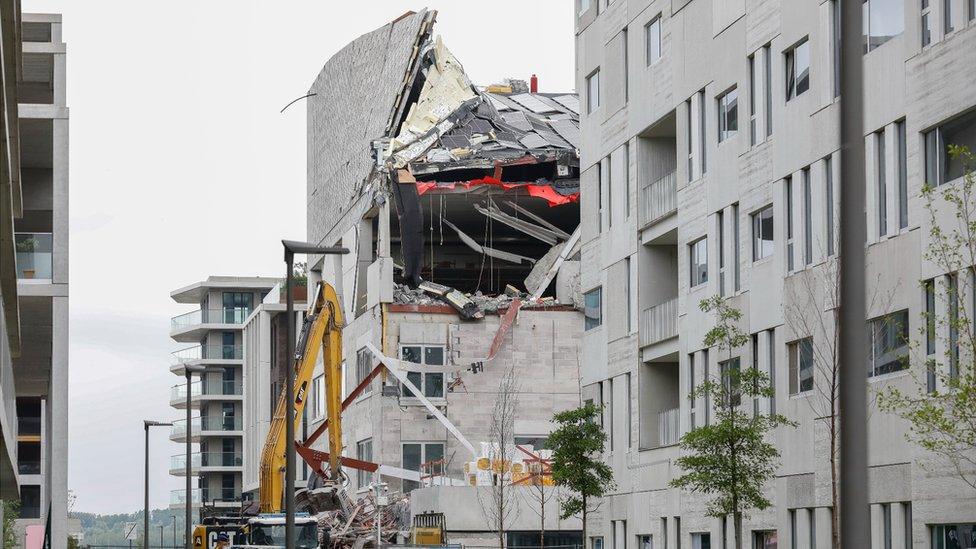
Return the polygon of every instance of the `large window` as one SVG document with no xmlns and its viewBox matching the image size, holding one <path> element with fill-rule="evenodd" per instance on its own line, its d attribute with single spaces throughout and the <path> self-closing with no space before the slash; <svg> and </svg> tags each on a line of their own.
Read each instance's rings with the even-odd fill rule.
<svg viewBox="0 0 976 549">
<path fill-rule="evenodd" d="M 862 6 L 862 17 L 864 48 L 865 53 L 869 52 L 904 32 L 904 0 L 864 0 Z"/>
<path fill-rule="evenodd" d="M 719 363 L 720 369 L 721 380 L 726 394 L 730 399 L 731 406 L 736 407 L 741 404 L 741 392 L 739 387 L 740 371 L 740 358 L 736 357 Z"/>
<path fill-rule="evenodd" d="M 763 259 L 772 255 L 774 248 L 774 230 L 773 209 L 772 205 L 768 205 L 752 215 L 753 237 L 753 243 L 752 250 L 754 262 Z"/>
<path fill-rule="evenodd" d="M 966 146 L 970 151 L 976 151 L 976 111 L 971 111 L 965 115 L 945 123 L 925 133 L 926 184 L 933 186 L 937 186 L 961 177 L 965 174 L 965 168 L 961 158 L 952 158 L 948 153 L 948 145 Z"/>
<path fill-rule="evenodd" d="M 412 471 L 420 472 L 423 464 L 427 464 L 434 461 L 444 459 L 444 444 L 440 442 L 413 442 L 402 444 L 402 468 Z M 403 492 L 407 493 L 420 486 L 416 481 L 403 480 Z"/>
<path fill-rule="evenodd" d="M 764 63 L 764 80 L 765 102 L 765 112 L 766 118 L 765 122 L 766 136 L 767 138 L 771 136 L 773 132 L 772 83 L 772 64 L 771 45 L 768 44 L 762 48 Z"/>
<path fill-rule="evenodd" d="M 789 370 L 789 386 L 790 394 L 794 395 L 806 392 L 812 390 L 814 385 L 814 363 L 812 338 L 805 338 L 788 344 Z"/>
<path fill-rule="evenodd" d="M 646 64 L 649 66 L 655 63 L 661 58 L 662 52 L 661 25 L 661 16 L 659 15 L 645 26 L 646 54 Z"/>
<path fill-rule="evenodd" d="M 753 531 L 753 542 L 752 549 L 778 549 L 778 536 L 777 531 Z"/>
<path fill-rule="evenodd" d="M 933 549 L 967 549 L 976 547 L 976 523 L 957 523 L 955 524 L 938 524 L 929 526 L 932 538 L 930 547 Z"/>
<path fill-rule="evenodd" d="M 813 239 L 812 235 L 813 231 L 812 222 L 812 194 L 810 176 L 810 170 L 809 167 L 802 169 L 803 201 L 804 231 L 804 261 L 806 266 L 812 264 L 813 258 Z"/>
<path fill-rule="evenodd" d="M 602 286 L 584 293 L 584 329 L 587 330 L 598 327 L 602 324 Z"/>
<path fill-rule="evenodd" d="M 586 77 L 587 103 L 587 113 L 593 113 L 600 105 L 600 70 L 598 69 Z"/>
<path fill-rule="evenodd" d="M 692 545 L 692 549 L 711 549 L 710 538 L 710 533 L 692 533 L 691 536 Z"/>
<path fill-rule="evenodd" d="M 883 129 L 875 133 L 876 151 L 876 169 L 878 220 L 878 232 L 879 236 L 885 236 L 887 232 L 887 193 L 885 132 Z"/>
<path fill-rule="evenodd" d="M 944 33 L 948 34 L 954 31 L 952 11 L 952 5 L 954 0 L 943 0 L 943 11 Z"/>
<path fill-rule="evenodd" d="M 896 175 L 897 179 L 898 197 L 898 223 L 899 229 L 905 229 L 908 225 L 908 194 L 907 171 L 907 139 L 905 121 L 903 120 L 895 123 L 896 133 L 897 171 Z"/>
<path fill-rule="evenodd" d="M 785 53 L 786 59 L 786 100 L 788 101 L 798 96 L 806 91 L 810 88 L 810 49 L 808 39 L 804 38 L 802 41 Z"/>
<path fill-rule="evenodd" d="M 403 345 L 400 349 L 400 358 L 405 361 L 430 366 L 441 366 L 445 364 L 445 350 L 443 345 Z M 444 374 L 439 372 L 435 373 L 407 372 L 407 378 L 412 383 L 428 398 L 443 398 L 445 393 Z M 404 387 L 404 396 L 409 397 L 415 396 L 410 389 Z"/>
<path fill-rule="evenodd" d="M 250 314 L 252 302 L 252 294 L 249 292 L 223 292 L 222 299 L 224 323 L 238 324 L 243 323 L 246 318 Z"/>
<path fill-rule="evenodd" d="M 690 286 L 693 287 L 706 283 L 708 279 L 707 239 L 706 236 L 689 244 L 690 270 Z"/>
<path fill-rule="evenodd" d="M 921 43 L 922 47 L 928 46 L 931 42 L 931 19 L 930 0 L 921 0 Z"/>
<path fill-rule="evenodd" d="M 899 371 L 908 368 L 909 338 L 909 314 L 907 309 L 880 317 L 870 321 L 871 347 L 870 351 L 869 376 L 875 376 Z"/>
<path fill-rule="evenodd" d="M 832 158 L 828 155 L 824 160 L 825 188 L 825 214 L 826 218 L 825 229 L 825 237 L 827 245 L 827 256 L 833 256 L 835 252 L 834 208 L 834 194 Z"/>
<path fill-rule="evenodd" d="M 785 181 L 786 217 L 786 229 L 787 245 L 786 249 L 787 257 L 787 270 L 791 272 L 794 270 L 793 216 L 793 192 L 792 177 L 787 177 Z"/>
<path fill-rule="evenodd" d="M 356 448 L 356 457 L 360 460 L 370 462 L 373 460 L 372 445 L 372 439 L 367 439 L 357 442 Z M 357 486 L 360 488 L 364 487 L 372 483 L 372 474 L 373 473 L 361 470 L 357 470 Z"/>
<path fill-rule="evenodd" d="M 733 260 L 733 290 L 737 292 L 741 289 L 740 282 L 740 240 L 739 217 L 739 205 L 736 203 L 732 205 L 732 216 Z"/>
<path fill-rule="evenodd" d="M 372 356 L 368 348 L 363 347 L 357 351 L 356 365 L 356 380 L 357 386 L 365 380 L 372 371 Z M 368 383 L 363 389 L 362 394 L 370 393 L 372 389 L 372 383 Z"/>
<path fill-rule="evenodd" d="M 718 108 L 718 124 L 719 128 L 718 135 L 718 140 L 720 143 L 736 134 L 738 125 L 737 122 L 738 117 L 737 104 L 737 89 L 733 88 L 717 98 Z"/>
</svg>

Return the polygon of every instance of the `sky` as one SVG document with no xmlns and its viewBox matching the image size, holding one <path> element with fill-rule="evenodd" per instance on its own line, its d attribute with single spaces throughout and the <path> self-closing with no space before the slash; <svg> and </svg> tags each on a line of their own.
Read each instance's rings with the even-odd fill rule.
<svg viewBox="0 0 976 549">
<path fill-rule="evenodd" d="M 280 238 L 305 238 L 305 106 L 298 103 L 279 115 L 282 106 L 305 93 L 324 63 L 348 42 L 412 9 L 438 9 L 436 29 L 476 85 L 538 74 L 541 91 L 574 91 L 573 1 L 567 0 L 495 0 L 491 2 L 374 0 L 355 2 L 276 0 L 22 0 L 23 12 L 63 13 L 63 38 L 67 46 L 67 98 L 70 114 L 70 364 L 69 488 L 78 496 L 73 510 L 98 513 L 132 512 L 142 507 L 144 419 L 174 420 L 182 414 L 169 406 L 170 387 L 182 380 L 169 372 L 170 352 L 183 346 L 168 339 L 169 318 L 193 308 L 171 302 L 170 291 L 212 275 L 279 276 L 284 272 Z M 182 446 L 169 441 L 166 428 L 151 431 L 151 506 L 168 507 L 171 490 L 181 488 L 184 479 L 168 476 L 170 456 L 182 452 Z"/>
</svg>

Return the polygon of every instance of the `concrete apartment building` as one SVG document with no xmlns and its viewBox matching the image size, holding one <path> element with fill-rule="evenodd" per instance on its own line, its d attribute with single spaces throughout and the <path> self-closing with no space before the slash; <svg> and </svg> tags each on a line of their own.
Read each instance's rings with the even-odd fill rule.
<svg viewBox="0 0 976 549">
<path fill-rule="evenodd" d="M 0 499 L 20 499 L 20 517 L 15 526 L 18 543 L 30 527 L 33 536 L 44 536 L 46 523 L 53 548 L 67 545 L 68 312 L 68 115 L 65 92 L 65 45 L 62 40 L 60 15 L 20 14 L 19 2 L 1 2 L 0 6 L 2 43 L 5 129 L 3 137 L 4 167 L 0 185 L 0 286 L 2 297 L 4 336 L 0 341 L 0 426 L 2 430 L 0 453 Z"/>
<path fill-rule="evenodd" d="M 191 442 L 198 444 L 191 458 L 191 471 L 197 478 L 191 496 L 193 504 L 239 509 L 241 500 L 243 461 L 243 326 L 255 307 L 278 282 L 273 278 L 210 276 L 205 280 L 174 290 L 170 295 L 175 302 L 196 305 L 196 309 L 171 319 L 170 337 L 176 342 L 193 345 L 173 352 L 171 371 L 181 378 L 172 388 L 170 405 L 179 410 L 186 410 L 187 386 L 185 380 L 185 368 L 189 365 L 204 366 L 213 371 L 198 375 L 190 384 L 190 406 L 196 411 L 191 422 Z M 180 451 L 171 457 L 170 474 L 183 477 L 186 473 L 185 451 Z M 185 417 L 175 421 L 169 438 L 174 442 L 185 443 L 187 436 L 186 421 Z M 186 490 L 174 490 L 171 494 L 171 507 L 178 508 L 185 506 Z"/>
<path fill-rule="evenodd" d="M 670 488 L 680 435 L 710 420 L 708 402 L 688 398 L 691 387 L 727 368 L 757 367 L 774 379 L 775 398 L 743 403 L 761 413 L 774 410 L 798 422 L 798 429 L 778 428 L 772 440 L 782 452 L 781 466 L 767 490 L 775 506 L 745 518 L 743 543 L 758 547 L 829 548 L 831 505 L 827 437 L 819 388 L 824 376 L 809 350 L 830 345 L 839 190 L 838 1 L 576 0 L 577 85 L 581 93 L 582 290 L 588 307 L 581 362 L 583 398 L 604 404 L 609 437 L 606 456 L 618 483 L 589 524 L 590 548 L 713 547 L 722 542 L 723 521 L 706 517 L 703 497 Z M 868 319 L 873 340 L 868 374 L 871 394 L 890 386 L 916 391 L 926 378 L 923 356 L 903 368 L 904 338 L 919 339 L 925 311 L 946 314 L 949 286 L 963 287 L 957 274 L 941 272 L 922 257 L 930 227 L 920 194 L 923 181 L 946 184 L 963 174 L 958 162 L 946 157 L 944 143 L 976 145 L 976 87 L 971 68 L 976 55 L 976 8 L 970 0 L 866 0 L 865 9 L 865 120 L 869 288 Z M 948 467 L 904 441 L 905 423 L 873 408 L 869 428 L 872 547 L 944 547 L 950 532 L 970 536 L 976 519 L 976 500 Z M 741 326 L 752 337 L 731 359 L 702 344 L 713 317 L 698 310 L 700 300 L 725 295 L 743 314 Z M 802 316 L 828 320 L 823 334 L 803 330 Z M 950 336 L 942 333 L 925 352 L 939 356 Z M 973 298 L 971 282 L 959 299 L 967 309 Z"/>
</svg>

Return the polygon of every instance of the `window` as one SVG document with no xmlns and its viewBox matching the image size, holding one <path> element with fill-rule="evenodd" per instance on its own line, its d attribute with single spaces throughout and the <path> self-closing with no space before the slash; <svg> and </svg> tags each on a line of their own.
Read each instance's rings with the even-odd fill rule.
<svg viewBox="0 0 976 549">
<path fill-rule="evenodd" d="M 578 11 L 577 16 L 580 16 L 586 12 L 590 9 L 590 0 L 579 0 L 579 7 Z"/>
<path fill-rule="evenodd" d="M 357 386 L 361 383 L 368 377 L 372 370 L 372 356 L 368 349 L 364 347 L 357 351 L 357 372 L 356 380 Z M 372 383 L 368 383 L 362 390 L 362 394 L 366 394 L 372 391 Z"/>
<path fill-rule="evenodd" d="M 753 531 L 753 544 L 752 549 L 778 549 L 778 536 L 776 531 Z"/>
<path fill-rule="evenodd" d="M 703 177 L 707 171 L 706 150 L 707 136 L 706 127 L 706 116 L 705 93 L 704 89 L 698 92 L 699 119 L 699 132 L 700 166 L 700 172 Z"/>
<path fill-rule="evenodd" d="M 791 549 L 797 549 L 798 545 L 797 544 L 798 539 L 797 530 L 796 509 L 789 509 L 788 514 L 790 533 Z"/>
<path fill-rule="evenodd" d="M 625 280 L 624 281 L 624 295 L 626 303 L 626 314 L 627 332 L 628 334 L 632 332 L 634 328 L 632 319 L 633 313 L 632 301 L 633 299 L 631 288 L 632 270 L 631 258 L 629 256 L 623 260 L 625 261 L 623 272 Z"/>
<path fill-rule="evenodd" d="M 814 363 L 812 343 L 812 338 L 805 338 L 788 344 L 790 385 L 790 394 L 794 395 L 806 392 L 812 390 L 814 385 Z"/>
<path fill-rule="evenodd" d="M 892 549 L 892 528 L 891 505 L 892 504 L 885 503 L 881 504 L 882 518 L 882 533 L 883 549 Z"/>
<path fill-rule="evenodd" d="M 741 288 L 740 283 L 740 241 L 739 218 L 739 205 L 737 203 L 732 205 L 733 241 L 733 259 L 734 263 L 733 276 L 733 283 L 734 291 L 738 292 Z"/>
<path fill-rule="evenodd" d="M 944 33 L 947 34 L 952 33 L 954 29 L 952 21 L 952 4 L 954 0 L 943 0 L 944 29 Z"/>
<path fill-rule="evenodd" d="M 237 353 L 235 333 L 233 332 L 222 332 L 221 337 L 221 359 L 231 359 L 240 358 Z M 203 352 L 206 353 L 205 347 Z"/>
<path fill-rule="evenodd" d="M 314 420 L 323 417 L 325 414 L 325 381 L 323 375 L 318 375 L 313 380 L 310 401 L 312 412 L 312 419 Z"/>
<path fill-rule="evenodd" d="M 903 505 L 904 545 L 904 549 L 913 549 L 912 517 L 912 506 L 911 502 L 904 502 Z M 971 544 L 976 546 L 976 542 Z"/>
<path fill-rule="evenodd" d="M 706 283 L 708 279 L 707 246 L 707 236 L 695 241 L 689 245 L 690 255 L 690 286 L 693 287 Z"/>
<path fill-rule="evenodd" d="M 943 124 L 925 134 L 926 183 L 934 187 L 956 179 L 962 177 L 966 171 L 961 158 L 951 158 L 948 153 L 948 145 L 966 146 L 970 151 L 976 151 L 976 110 Z"/>
<path fill-rule="evenodd" d="M 751 367 L 753 371 L 758 373 L 760 368 L 759 361 L 760 348 L 759 345 L 759 333 L 755 333 L 751 335 L 751 358 L 752 360 Z M 758 395 L 753 397 L 753 416 L 758 418 L 760 411 L 760 400 Z M 753 385 L 755 390 L 758 386 L 758 379 Z M 725 530 L 723 527 L 723 533 Z"/>
<path fill-rule="evenodd" d="M 694 181 L 694 169 L 693 161 L 694 157 L 693 152 L 693 129 L 694 127 L 692 111 L 692 102 L 690 99 L 685 102 L 688 115 L 687 118 L 687 150 L 688 152 L 687 159 L 688 182 Z"/>
<path fill-rule="evenodd" d="M 719 273 L 719 294 L 724 297 L 725 279 L 725 242 L 724 219 L 724 212 L 720 210 L 716 214 L 716 222 L 718 239 Z"/>
<path fill-rule="evenodd" d="M 793 198 L 792 177 L 787 177 L 785 181 L 786 209 L 787 241 L 787 269 L 792 272 L 794 270 L 793 243 Z"/>
<path fill-rule="evenodd" d="M 638 538 L 638 549 L 653 549 L 653 539 L 651 535 L 639 535 Z"/>
<path fill-rule="evenodd" d="M 904 31 L 904 0 L 865 0 L 862 5 L 862 18 L 864 45 L 865 53 L 872 51 Z"/>
<path fill-rule="evenodd" d="M 702 349 L 702 360 L 703 374 L 702 379 L 706 381 L 711 379 L 709 357 L 708 349 Z M 710 425 L 710 415 L 711 403 L 708 397 L 703 399 L 704 415 L 704 425 Z"/>
<path fill-rule="evenodd" d="M 710 542 L 710 533 L 692 533 L 691 535 L 692 549 L 711 549 Z"/>
<path fill-rule="evenodd" d="M 976 523 L 958 523 L 956 524 L 946 524 L 930 525 L 931 539 L 931 547 L 934 549 L 956 549 L 976 547 Z"/>
<path fill-rule="evenodd" d="M 808 508 L 808 518 L 809 540 L 809 548 L 814 549 L 817 547 L 816 538 L 816 531 L 817 527 L 816 522 L 816 508 Z"/>
<path fill-rule="evenodd" d="M 733 88 L 717 98 L 718 106 L 718 140 L 720 143 L 733 136 L 737 133 L 737 120 L 738 116 L 737 107 L 737 89 Z"/>
<path fill-rule="evenodd" d="M 626 408 L 625 431 L 626 440 L 628 449 L 632 447 L 632 423 L 631 425 L 632 417 L 632 390 L 631 375 L 629 372 L 625 374 L 625 388 Z"/>
<path fill-rule="evenodd" d="M 661 527 L 662 537 L 664 549 L 668 549 L 668 522 L 666 517 L 661 517 Z"/>
<path fill-rule="evenodd" d="M 825 238 L 827 245 L 827 255 L 832 257 L 835 253 L 834 207 L 832 158 L 829 156 L 824 158 L 825 190 L 825 209 L 826 213 L 825 234 Z"/>
<path fill-rule="evenodd" d="M 587 102 L 587 113 L 593 113 L 600 105 L 600 71 L 598 68 L 586 78 Z"/>
<path fill-rule="evenodd" d="M 721 379 L 725 392 L 730 398 L 729 404 L 733 407 L 738 407 L 741 403 L 741 392 L 739 388 L 740 368 L 740 359 L 736 357 L 720 363 L 719 362 Z"/>
<path fill-rule="evenodd" d="M 754 53 L 748 57 L 749 77 L 749 113 L 750 145 L 756 145 L 758 141 L 757 90 L 759 78 L 758 72 L 759 67 Z"/>
<path fill-rule="evenodd" d="M 356 455 L 357 459 L 370 462 L 373 460 L 372 451 L 372 439 L 367 439 L 362 441 L 357 442 L 356 449 Z M 372 473 L 361 470 L 357 470 L 357 487 L 362 488 L 372 483 Z"/>
<path fill-rule="evenodd" d="M 412 471 L 420 471 L 423 464 L 438 460 L 444 459 L 444 444 L 439 442 L 413 442 L 413 443 L 402 443 L 402 468 Z M 414 489 L 419 487 L 419 483 L 414 481 L 403 480 L 403 492 L 408 493 Z"/>
<path fill-rule="evenodd" d="M 650 66 L 660 60 L 662 53 L 661 26 L 661 16 L 659 15 L 645 26 L 646 56 L 646 65 Z"/>
<path fill-rule="evenodd" d="M 898 214 L 899 224 L 898 222 L 899 229 L 904 229 L 908 227 L 908 194 L 907 171 L 907 150 L 906 143 L 907 139 L 905 121 L 903 120 L 895 123 L 896 134 L 897 158 L 897 171 L 898 201 L 899 210 Z"/>
<path fill-rule="evenodd" d="M 613 543 L 611 549 L 627 549 L 626 520 L 611 520 L 612 541 Z"/>
<path fill-rule="evenodd" d="M 584 294 L 584 329 L 587 330 L 598 327 L 602 324 L 602 286 L 589 291 Z"/>
<path fill-rule="evenodd" d="M 883 129 L 875 133 L 876 150 L 877 190 L 878 222 L 878 232 L 879 236 L 885 236 L 887 231 L 887 199 L 885 149 L 885 131 Z"/>
<path fill-rule="evenodd" d="M 238 324 L 243 323 L 246 318 L 250 314 L 252 301 L 252 294 L 248 292 L 222 292 L 223 323 Z"/>
<path fill-rule="evenodd" d="M 681 517 L 675 516 L 673 519 L 675 525 L 675 529 L 676 549 L 681 549 Z"/>
<path fill-rule="evenodd" d="M 596 180 L 596 201 L 597 205 L 596 212 L 597 217 L 596 222 L 597 232 L 602 234 L 603 226 L 603 221 L 604 205 L 602 189 L 603 191 L 603 174 L 604 164 L 602 160 L 595 164 Z"/>
<path fill-rule="evenodd" d="M 531 446 L 536 451 L 547 448 L 547 443 L 548 435 L 514 435 L 514 445 Z"/>
<path fill-rule="evenodd" d="M 805 265 L 810 265 L 813 261 L 812 218 L 812 201 L 810 177 L 810 170 L 808 166 L 802 170 L 803 198 L 804 232 L 804 255 Z"/>
<path fill-rule="evenodd" d="M 629 95 L 629 75 L 628 50 L 628 32 L 626 27 L 620 31 L 622 47 L 622 73 L 623 100 L 625 104 L 628 101 Z"/>
<path fill-rule="evenodd" d="M 762 48 L 765 65 L 764 75 L 765 109 L 766 120 L 765 122 L 767 138 L 771 136 L 773 132 L 773 119 L 772 96 L 772 66 L 771 45 L 768 44 Z"/>
<path fill-rule="evenodd" d="M 688 394 L 690 418 L 690 425 L 691 429 L 696 429 L 696 399 L 694 395 L 696 386 L 695 365 L 695 353 L 689 353 L 688 358 Z"/>
<path fill-rule="evenodd" d="M 950 374 L 951 379 L 958 377 L 959 352 L 959 325 L 960 321 L 959 308 L 959 295 L 958 274 L 949 274 L 947 277 L 949 325 Z"/>
<path fill-rule="evenodd" d="M 606 171 L 607 191 L 607 214 L 608 228 L 613 226 L 613 216 L 614 206 L 613 193 L 614 187 L 612 167 L 612 155 L 608 155 L 604 160 L 605 169 Z"/>
<path fill-rule="evenodd" d="M 976 17 L 976 0 L 968 0 L 967 5 L 968 3 L 968 13 L 967 15 L 968 21 L 973 21 Z"/>
<path fill-rule="evenodd" d="M 591 549 L 604 549 L 603 536 L 596 536 L 591 538 Z"/>
<path fill-rule="evenodd" d="M 923 287 L 925 299 L 926 337 L 926 355 L 934 355 L 936 351 L 936 332 L 935 289 L 935 279 L 930 279 L 923 282 Z"/>
<path fill-rule="evenodd" d="M 629 141 L 624 143 L 623 148 L 623 192 L 625 199 L 625 218 L 629 218 L 631 209 L 630 202 L 630 194 L 629 190 L 630 178 L 630 144 Z"/>
<path fill-rule="evenodd" d="M 401 345 L 400 350 L 400 359 L 404 361 L 424 365 L 439 366 L 445 364 L 445 348 L 441 345 Z M 428 398 L 443 398 L 445 393 L 444 373 L 435 373 L 407 372 L 407 379 Z M 409 388 L 404 387 L 403 397 L 416 397 Z"/>
<path fill-rule="evenodd" d="M 40 485 L 25 485 L 20 486 L 20 511 L 19 518 L 24 519 L 35 519 L 41 517 L 41 496 Z"/>
<path fill-rule="evenodd" d="M 833 88 L 834 98 L 840 97 L 841 51 L 841 28 L 840 21 L 841 13 L 839 0 L 832 0 L 830 5 L 831 11 L 831 29 L 833 76 Z"/>
<path fill-rule="evenodd" d="M 768 335 L 767 342 L 768 359 L 769 367 L 768 365 L 769 384 L 771 392 L 769 399 L 770 401 L 770 414 L 776 414 L 776 402 L 775 395 L 776 379 L 775 374 L 776 370 L 775 363 L 776 365 L 775 355 L 776 351 L 775 338 L 775 332 L 773 328 L 766 331 Z"/>
<path fill-rule="evenodd" d="M 772 255 L 774 248 L 774 233 L 773 210 L 772 205 L 768 205 L 752 215 L 753 235 L 753 245 L 752 249 L 753 261 L 758 261 Z"/>
<path fill-rule="evenodd" d="M 870 321 L 871 347 L 870 352 L 869 376 L 877 376 L 899 371 L 908 367 L 909 321 L 908 311 L 904 310 L 880 317 Z"/>
<path fill-rule="evenodd" d="M 930 0 L 921 0 L 921 42 L 922 47 L 928 46 L 931 42 L 931 31 Z"/>
<path fill-rule="evenodd" d="M 800 95 L 809 89 L 810 85 L 810 64 L 809 41 L 805 37 L 801 42 L 786 52 L 786 100 L 788 101 Z"/>
</svg>

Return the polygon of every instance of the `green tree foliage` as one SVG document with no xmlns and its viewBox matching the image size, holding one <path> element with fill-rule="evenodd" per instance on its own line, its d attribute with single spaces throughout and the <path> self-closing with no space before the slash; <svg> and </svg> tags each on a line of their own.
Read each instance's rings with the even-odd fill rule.
<svg viewBox="0 0 976 549">
<path fill-rule="evenodd" d="M 16 542 L 16 534 L 14 530 L 14 523 L 19 516 L 20 506 L 19 500 L 2 500 L 3 510 L 2 537 L 0 539 L 2 547 L 14 547 Z"/>
<path fill-rule="evenodd" d="M 71 512 L 69 517 L 79 519 L 85 536 L 84 545 L 111 545 L 128 546 L 128 541 L 124 539 L 123 527 L 126 522 L 138 522 L 139 537 L 141 541 L 142 518 L 143 514 L 141 510 L 133 513 L 109 514 L 98 514 L 79 512 Z M 163 526 L 163 546 L 168 547 L 173 545 L 173 517 L 176 516 L 176 538 L 178 547 L 183 545 L 183 509 L 152 509 L 150 513 L 150 542 L 152 547 L 157 547 L 159 543 L 159 526 Z"/>
<path fill-rule="evenodd" d="M 956 274 L 957 284 L 948 288 L 946 315 L 925 315 L 920 339 L 933 337 L 943 343 L 944 355 L 939 359 L 927 359 L 924 379 L 917 378 L 916 389 L 905 393 L 894 387 L 888 388 L 878 396 L 881 409 L 895 413 L 907 421 L 910 426 L 906 438 L 951 466 L 961 480 L 976 491 L 976 370 L 972 361 L 976 354 L 976 329 L 968 307 L 960 306 L 961 300 L 973 290 L 968 274 L 976 264 L 976 177 L 973 172 L 974 154 L 964 147 L 948 145 L 949 155 L 964 166 L 964 177 L 957 181 L 936 187 L 926 185 L 922 192 L 930 223 L 928 246 L 923 257 L 938 267 L 941 272 Z"/>
<path fill-rule="evenodd" d="M 579 515 L 582 519 L 584 544 L 586 539 L 587 514 L 593 499 L 601 497 L 614 486 L 612 470 L 602 459 L 606 436 L 601 425 L 597 421 L 603 408 L 588 402 L 581 407 L 557 413 L 553 418 L 558 427 L 549 435 L 547 444 L 552 451 L 552 477 L 556 485 L 566 489 L 572 494 L 560 499 L 560 514 L 563 519 Z"/>
<path fill-rule="evenodd" d="M 731 365 L 735 351 L 746 344 L 750 338 L 737 327 L 742 315 L 723 298 L 716 296 L 700 302 L 701 311 L 715 314 L 716 322 L 703 339 L 705 347 L 716 347 L 727 355 L 729 367 L 723 368 L 720 381 L 706 379 L 692 391 L 692 398 L 704 397 L 712 402 L 714 417 L 708 424 L 694 428 L 681 438 L 681 446 L 685 453 L 675 461 L 684 473 L 671 481 L 671 486 L 712 496 L 706 511 L 709 516 L 720 517 L 732 515 L 735 534 L 735 548 L 741 548 L 743 514 L 751 509 L 763 510 L 771 505 L 763 490 L 767 482 L 771 480 L 778 466 L 779 452 L 766 438 L 767 434 L 779 425 L 795 425 L 779 414 L 753 414 L 749 405 L 749 413 L 742 411 L 741 404 L 754 398 L 771 397 L 773 393 L 767 375 L 752 368 L 743 371 Z"/>
</svg>

